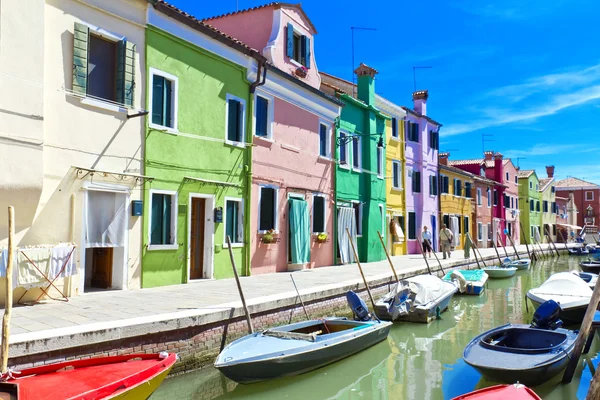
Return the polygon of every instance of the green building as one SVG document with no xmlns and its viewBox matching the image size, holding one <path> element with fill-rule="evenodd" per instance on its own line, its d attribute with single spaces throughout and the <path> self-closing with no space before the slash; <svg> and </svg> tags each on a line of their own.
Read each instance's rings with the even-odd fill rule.
<svg viewBox="0 0 600 400">
<path fill-rule="evenodd" d="M 385 150 L 384 145 L 386 116 L 375 107 L 375 87 L 374 78 L 378 71 L 362 64 L 355 71 L 358 77 L 357 97 L 336 90 L 336 94 L 344 103 L 337 127 L 336 154 L 337 161 L 335 183 L 336 207 L 336 247 L 337 260 L 342 263 L 352 262 L 354 258 L 347 232 L 347 228 L 355 239 L 359 260 L 366 262 L 384 260 L 385 254 L 378 236 L 378 232 L 385 236 L 386 228 L 386 193 L 385 170 Z"/>
<path fill-rule="evenodd" d="M 175 12 L 161 3 L 149 10 L 149 22 L 146 33 L 147 101 L 149 111 L 144 146 L 145 175 L 155 178 L 144 190 L 144 215 L 142 261 L 142 287 L 150 287 L 183 283 L 198 279 L 217 279 L 233 276 L 226 238 L 231 237 L 233 253 L 239 274 L 248 274 L 247 219 L 248 192 L 250 175 L 250 148 L 247 135 L 252 121 L 251 83 L 247 78 L 247 67 L 259 54 L 182 13 Z"/>
<path fill-rule="evenodd" d="M 542 195 L 540 188 L 539 180 L 534 170 L 522 170 L 518 172 L 520 221 L 522 225 L 521 234 L 529 244 L 542 241 L 544 236 L 542 222 Z"/>
<path fill-rule="evenodd" d="M 556 241 L 557 230 L 556 223 L 556 201 L 554 173 L 554 166 L 547 166 L 546 169 L 548 174 L 548 178 L 543 178 L 539 181 L 541 197 L 541 233 L 543 238 L 543 242 L 548 242 L 547 234 L 551 236 L 552 241 Z"/>
</svg>

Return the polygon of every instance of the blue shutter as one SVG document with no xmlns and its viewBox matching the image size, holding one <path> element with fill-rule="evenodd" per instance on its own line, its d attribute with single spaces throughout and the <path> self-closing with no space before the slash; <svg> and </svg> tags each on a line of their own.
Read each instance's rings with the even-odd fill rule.
<svg viewBox="0 0 600 400">
<path fill-rule="evenodd" d="M 268 121 L 268 100 L 260 96 L 257 96 L 256 101 L 256 130 L 255 132 L 256 136 L 265 137 L 269 136 L 267 130 Z"/>
<path fill-rule="evenodd" d="M 293 58 L 294 54 L 294 30 L 292 24 L 288 23 L 287 27 L 286 46 L 286 52 L 288 57 Z"/>
<path fill-rule="evenodd" d="M 302 63 L 306 68 L 310 68 L 310 59 L 311 55 L 310 44 L 310 38 L 307 36 L 303 36 L 302 39 L 302 59 L 303 59 Z"/>
</svg>

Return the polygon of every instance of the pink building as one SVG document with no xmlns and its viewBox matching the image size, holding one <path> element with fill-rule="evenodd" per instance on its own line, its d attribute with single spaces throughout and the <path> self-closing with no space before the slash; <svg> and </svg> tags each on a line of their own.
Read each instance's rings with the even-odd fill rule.
<svg viewBox="0 0 600 400">
<path fill-rule="evenodd" d="M 251 210 L 250 261 L 252 273 L 267 273 L 317 267 L 334 264 L 333 244 L 334 198 L 334 122 L 340 111 L 342 102 L 320 91 L 320 79 L 313 51 L 316 29 L 299 5 L 271 3 L 266 5 L 208 19 L 204 21 L 251 47 L 259 50 L 269 61 L 259 73 L 266 75 L 254 91 Z"/>
<path fill-rule="evenodd" d="M 518 171 L 511 159 L 503 159 L 503 182 L 505 187 L 504 198 L 506 224 L 506 228 L 515 245 L 519 245 L 521 236 L 520 233 L 520 216 L 518 198 Z M 505 245 L 510 245 L 510 241 L 508 241 Z"/>
</svg>

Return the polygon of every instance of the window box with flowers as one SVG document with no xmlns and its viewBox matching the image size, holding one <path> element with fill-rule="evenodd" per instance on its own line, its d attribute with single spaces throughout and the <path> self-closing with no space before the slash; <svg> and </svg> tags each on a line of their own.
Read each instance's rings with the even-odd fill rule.
<svg viewBox="0 0 600 400">
<path fill-rule="evenodd" d="M 261 242 L 264 244 L 275 244 L 279 242 L 280 238 L 276 236 L 276 232 L 274 229 L 270 229 L 263 234 L 261 238 Z"/>
<path fill-rule="evenodd" d="M 308 73 L 308 69 L 304 66 L 298 66 L 293 72 L 294 75 L 300 78 L 306 78 L 306 77 Z"/>
<path fill-rule="evenodd" d="M 328 233 L 324 232 L 313 235 L 315 236 L 314 237 L 314 240 L 315 242 L 320 244 L 324 243 L 328 243 L 330 240 Z"/>
</svg>

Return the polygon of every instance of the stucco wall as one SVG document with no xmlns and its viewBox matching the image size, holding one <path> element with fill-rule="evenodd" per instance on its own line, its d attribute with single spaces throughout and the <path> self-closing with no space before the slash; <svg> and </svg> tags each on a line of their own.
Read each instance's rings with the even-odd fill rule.
<svg viewBox="0 0 600 400">
<path fill-rule="evenodd" d="M 143 287 L 150 287 L 187 282 L 190 255 L 189 242 L 190 194 L 213 195 L 214 207 L 225 207 L 225 197 L 246 198 L 246 183 L 247 148 L 225 144 L 226 96 L 230 94 L 246 101 L 246 133 L 249 129 L 252 113 L 248 83 L 245 78 L 247 70 L 156 28 L 149 27 L 147 31 L 148 68 L 154 68 L 178 77 L 178 92 L 177 135 L 148 128 L 146 139 L 146 174 L 157 178 L 145 187 L 143 243 Z M 177 240 L 178 248 L 174 250 L 148 250 L 149 196 L 151 189 L 176 191 L 178 196 Z M 213 251 L 213 261 L 204 265 L 208 270 L 207 276 L 218 279 L 233 276 L 227 248 L 223 248 L 224 238 L 224 223 L 215 223 L 213 232 L 207 233 L 205 251 Z M 240 187 L 223 187 L 186 181 L 185 177 L 205 179 L 233 184 Z M 235 260 L 240 274 L 244 269 L 244 247 L 234 249 Z M 213 210 L 207 202 L 206 223 L 214 223 Z"/>
<path fill-rule="evenodd" d="M 225 15 L 218 18 L 208 19 L 205 22 L 212 26 L 243 42 L 249 46 L 261 52 L 269 40 L 272 28 L 275 9 L 274 6 L 270 6 L 250 11 L 239 13 L 233 13 L 229 15 Z"/>
<path fill-rule="evenodd" d="M 476 241 L 476 233 L 470 232 L 473 219 L 473 212 L 472 207 L 474 198 L 476 203 L 476 189 L 471 188 L 471 194 L 472 198 L 465 197 L 465 182 L 472 182 L 469 177 L 444 169 L 440 169 L 440 175 L 446 175 L 449 179 L 449 193 L 445 194 L 441 194 L 440 220 L 443 224 L 443 215 L 456 216 L 460 216 L 460 236 L 456 248 L 461 249 L 463 248 L 466 238 L 464 217 L 468 217 L 469 221 L 468 228 L 472 238 Z M 462 180 L 462 193 L 457 196 L 453 183 L 455 178 Z"/>
<path fill-rule="evenodd" d="M 536 189 L 536 185 L 539 185 L 539 181 L 536 174 L 532 174 L 527 178 L 519 178 L 519 202 L 521 213 L 520 222 L 521 220 L 523 231 L 520 233 L 526 238 L 527 243 L 531 244 L 534 238 L 531 234 L 531 226 L 540 226 L 540 236 L 543 236 L 541 217 L 542 212 L 537 212 L 534 204 L 534 211 L 530 211 L 530 201 L 540 202 L 540 209 L 541 211 L 543 206 L 541 203 L 541 193 Z M 530 190 L 530 184 L 531 183 L 532 187 Z"/>
<path fill-rule="evenodd" d="M 551 190 L 555 185 L 554 180 L 541 192 L 541 226 L 540 230 L 544 244 L 548 242 L 545 229 L 545 224 L 549 225 L 548 229 L 552 240 L 555 241 L 556 239 L 555 235 L 553 235 L 553 227 L 556 223 L 556 216 L 555 211 L 552 207 L 552 203 L 555 202 L 555 193 Z M 547 212 L 544 212 L 543 205 L 543 201 L 547 201 L 548 207 Z"/>
<path fill-rule="evenodd" d="M 504 194 L 513 198 L 513 207 L 505 210 L 506 220 L 507 222 L 512 224 L 512 239 L 515 245 L 519 245 L 521 241 L 520 228 L 520 213 L 518 204 L 519 190 L 518 181 L 514 182 L 517 175 L 517 171 L 511 160 L 506 160 L 503 167 L 504 171 L 503 182 L 507 187 Z M 510 241 L 505 244 L 510 246 Z M 506 174 L 508 174 L 508 179 L 506 179 Z"/>
<path fill-rule="evenodd" d="M 386 120 L 386 147 L 385 151 L 386 157 L 385 173 L 386 191 L 386 204 L 388 219 L 386 222 L 389 226 L 389 221 L 396 216 L 403 215 L 406 223 L 405 189 L 406 191 L 404 176 L 405 163 L 404 154 L 405 140 L 404 125 L 401 119 L 397 117 L 397 126 L 398 138 L 392 137 L 392 120 Z M 388 228 L 386 232 L 388 236 L 387 244 L 391 247 L 387 250 L 393 255 L 399 255 L 406 254 L 407 235 L 406 226 L 401 226 L 405 237 L 403 242 L 393 243 Z M 393 165 L 393 161 L 399 161 L 401 170 L 400 172 L 401 188 L 393 188 L 393 175 L 392 171 Z"/>
<path fill-rule="evenodd" d="M 489 224 L 492 224 L 492 211 L 491 207 L 488 207 L 488 187 L 490 190 L 490 196 L 494 195 L 491 191 L 492 187 L 491 185 L 475 180 L 474 184 L 473 195 L 475 199 L 475 203 L 474 210 L 475 216 L 473 224 L 472 235 L 473 240 L 477 242 L 478 246 L 486 248 L 491 246 L 486 236 L 482 236 L 482 240 L 478 240 L 478 223 L 482 223 L 482 226 Z M 481 197 L 481 206 L 477 202 L 477 190 L 480 189 L 482 194 Z"/>
</svg>

